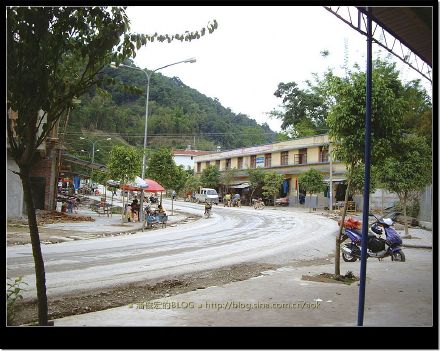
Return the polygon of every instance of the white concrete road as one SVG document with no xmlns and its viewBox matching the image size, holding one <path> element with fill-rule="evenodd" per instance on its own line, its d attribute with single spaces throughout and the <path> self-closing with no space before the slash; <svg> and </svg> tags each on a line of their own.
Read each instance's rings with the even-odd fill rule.
<svg viewBox="0 0 440 351">
<path fill-rule="evenodd" d="M 48 295 L 56 295 L 69 292 L 174 275 L 246 262 L 265 262 L 281 264 L 293 260 L 303 260 L 318 257 L 325 257 L 334 250 L 334 237 L 337 230 L 337 223 L 321 215 L 272 209 L 256 210 L 252 208 L 225 208 L 221 206 L 213 206 L 213 217 L 189 223 L 133 235 L 74 241 L 42 246 L 46 269 L 46 282 Z M 22 276 L 29 285 L 23 295 L 25 297 L 36 297 L 35 286 L 34 266 L 30 244 L 7 248 L 7 277 Z M 176 202 L 173 210 L 200 214 L 204 210 L 202 205 L 180 202 Z"/>
</svg>

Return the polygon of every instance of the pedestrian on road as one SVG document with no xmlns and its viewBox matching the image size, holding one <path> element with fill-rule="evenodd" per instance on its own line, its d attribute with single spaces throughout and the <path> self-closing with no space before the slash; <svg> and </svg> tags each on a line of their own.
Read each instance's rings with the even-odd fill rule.
<svg viewBox="0 0 440 351">
<path fill-rule="evenodd" d="M 67 202 L 67 212 L 69 213 L 73 213 L 73 202 L 72 198 L 69 198 Z"/>
</svg>

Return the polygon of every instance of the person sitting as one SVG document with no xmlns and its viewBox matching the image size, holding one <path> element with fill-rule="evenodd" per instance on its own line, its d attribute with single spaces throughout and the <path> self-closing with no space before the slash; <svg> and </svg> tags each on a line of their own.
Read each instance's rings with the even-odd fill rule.
<svg viewBox="0 0 440 351">
<path fill-rule="evenodd" d="M 204 214 L 206 214 L 211 211 L 212 207 L 212 204 L 207 201 L 209 200 L 205 200 L 205 210 Z"/>
<path fill-rule="evenodd" d="M 159 204 L 157 209 L 159 214 L 165 214 L 165 210 L 163 208 L 161 204 Z"/>
<path fill-rule="evenodd" d="M 126 218 L 128 222 L 131 222 L 132 220 L 132 208 L 130 204 L 127 204 L 126 207 Z"/>
<path fill-rule="evenodd" d="M 136 220 L 136 218 L 139 218 L 139 206 L 137 198 L 134 198 L 134 199 L 131 204 L 131 208 L 133 216 L 132 215 L 134 223 Z"/>
</svg>

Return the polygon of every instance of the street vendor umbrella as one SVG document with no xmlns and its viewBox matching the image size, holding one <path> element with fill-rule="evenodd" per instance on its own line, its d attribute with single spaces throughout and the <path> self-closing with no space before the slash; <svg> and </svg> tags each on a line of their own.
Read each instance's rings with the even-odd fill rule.
<svg viewBox="0 0 440 351">
<path fill-rule="evenodd" d="M 138 186 L 131 184 L 123 184 L 125 185 L 121 185 L 120 188 L 127 191 L 140 191 L 145 190 L 143 191 L 148 191 L 148 189 L 146 188 L 142 188 Z"/>
<path fill-rule="evenodd" d="M 145 188 L 145 191 L 150 192 L 164 192 L 165 190 L 165 188 L 157 182 L 151 179 L 144 179 L 146 182 L 148 186 L 146 190 Z"/>
<path fill-rule="evenodd" d="M 144 179 L 147 185 L 147 188 L 142 188 L 133 184 L 127 184 L 121 185 L 121 189 L 131 191 L 136 191 L 153 192 L 164 192 L 165 188 L 157 182 L 151 179 Z"/>
</svg>

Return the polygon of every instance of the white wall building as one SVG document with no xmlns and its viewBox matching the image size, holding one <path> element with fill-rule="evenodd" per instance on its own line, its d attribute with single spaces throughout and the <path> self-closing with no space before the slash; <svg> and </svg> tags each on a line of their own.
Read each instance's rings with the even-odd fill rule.
<svg viewBox="0 0 440 351">
<path fill-rule="evenodd" d="M 194 169 L 194 159 L 196 156 L 200 156 L 205 155 L 212 153 L 213 152 L 207 151 L 193 150 L 187 149 L 185 150 L 173 150 L 174 160 L 176 164 L 176 165 L 180 166 L 181 164 L 186 170 L 189 166 L 190 169 Z"/>
</svg>

